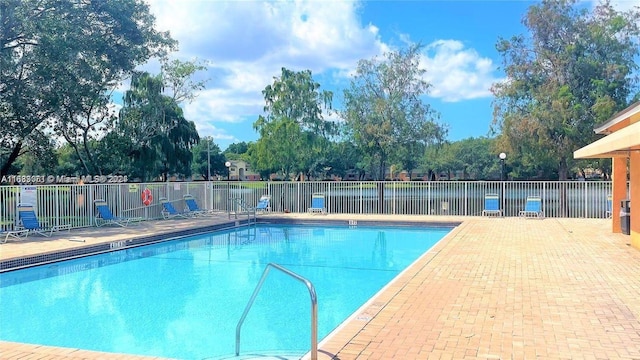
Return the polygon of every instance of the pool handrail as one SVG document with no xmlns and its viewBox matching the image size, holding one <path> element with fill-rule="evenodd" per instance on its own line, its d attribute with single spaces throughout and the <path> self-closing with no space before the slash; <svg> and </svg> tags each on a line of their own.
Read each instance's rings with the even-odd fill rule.
<svg viewBox="0 0 640 360">
<path fill-rule="evenodd" d="M 240 334 L 242 325 L 260 290 L 271 268 L 277 269 L 303 283 L 309 291 L 311 303 L 311 351 L 310 349 L 311 360 L 318 360 L 317 349 L 318 345 L 317 338 L 317 298 L 314 286 L 309 280 L 275 263 L 268 263 L 265 268 L 261 277 L 236 327 L 236 356 L 239 356 L 240 348 Z"/>
<path fill-rule="evenodd" d="M 248 205 L 246 203 L 242 198 L 234 197 L 228 199 L 229 203 L 228 209 L 229 207 L 228 214 L 230 220 L 233 216 L 238 220 L 238 215 L 247 214 L 247 223 L 250 224 L 253 222 L 255 224 L 257 220 L 256 212 L 255 208 Z"/>
</svg>

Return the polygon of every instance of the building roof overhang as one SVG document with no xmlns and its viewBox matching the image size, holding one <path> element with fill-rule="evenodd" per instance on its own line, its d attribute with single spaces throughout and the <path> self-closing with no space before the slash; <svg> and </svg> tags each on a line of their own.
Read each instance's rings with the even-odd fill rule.
<svg viewBox="0 0 640 360">
<path fill-rule="evenodd" d="M 628 125 L 574 152 L 574 158 L 603 158 L 628 157 L 631 151 L 640 151 L 640 121 L 629 124 Z M 638 113 L 640 116 L 640 103 L 638 103 Z"/>
<path fill-rule="evenodd" d="M 593 130 L 595 133 L 604 135 L 613 133 L 619 130 L 628 126 L 633 123 L 640 121 L 640 100 L 630 106 L 614 115 L 611 119 L 606 122 Z"/>
</svg>

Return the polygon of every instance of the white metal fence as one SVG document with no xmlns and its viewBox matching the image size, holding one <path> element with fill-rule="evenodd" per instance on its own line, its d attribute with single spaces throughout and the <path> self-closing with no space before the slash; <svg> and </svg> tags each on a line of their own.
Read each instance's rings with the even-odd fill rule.
<svg viewBox="0 0 640 360">
<path fill-rule="evenodd" d="M 116 216 L 141 217 L 148 219 L 160 219 L 162 209 L 158 198 L 167 198 L 179 209 L 185 208 L 183 196 L 189 194 L 195 197 L 202 208 L 224 211 L 233 210 L 229 198 L 241 198 L 247 204 L 256 204 L 261 196 L 267 194 L 271 195 L 271 211 L 299 213 L 307 211 L 310 206 L 313 193 L 322 192 L 326 197 L 325 203 L 328 213 L 368 214 L 445 215 L 480 216 L 484 207 L 484 195 L 490 193 L 498 194 L 504 216 L 518 216 L 519 211 L 524 209 L 527 195 L 541 195 L 545 217 L 586 218 L 603 218 L 607 216 L 607 197 L 611 192 L 611 182 L 502 182 L 498 181 L 478 182 L 473 181 L 413 182 L 363 182 L 345 181 L 340 182 L 175 182 L 163 183 L 115 184 L 0 186 L 0 230 L 9 230 L 18 226 L 17 205 L 21 202 L 28 202 L 36 206 L 38 218 L 48 225 L 70 224 L 74 228 L 92 226 L 96 212 L 93 202 L 97 199 L 105 199 Z M 142 204 L 141 196 L 143 189 L 149 189 L 154 197 L 149 207 Z M 617 214 L 617 206 L 613 204 L 613 213 Z"/>
</svg>

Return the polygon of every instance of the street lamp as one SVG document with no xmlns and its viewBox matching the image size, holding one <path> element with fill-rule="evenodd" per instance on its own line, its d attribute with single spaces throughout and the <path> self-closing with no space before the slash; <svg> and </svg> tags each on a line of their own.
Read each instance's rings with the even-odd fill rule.
<svg viewBox="0 0 640 360">
<path fill-rule="evenodd" d="M 226 161 L 225 163 L 225 167 L 226 165 L 228 172 L 227 172 L 228 174 L 227 179 L 229 182 L 230 178 L 230 169 L 231 163 L 230 161 Z"/>
<path fill-rule="evenodd" d="M 208 139 L 207 144 L 207 157 L 208 163 L 207 161 L 208 166 L 207 177 L 207 181 L 210 181 L 211 179 L 210 172 L 211 174 L 210 164 L 211 166 L 210 157 L 210 147 L 211 141 L 212 140 Z"/>
<path fill-rule="evenodd" d="M 504 181 L 504 166 L 506 157 L 506 153 L 502 152 L 499 155 L 500 160 L 501 174 L 501 181 Z"/>
</svg>

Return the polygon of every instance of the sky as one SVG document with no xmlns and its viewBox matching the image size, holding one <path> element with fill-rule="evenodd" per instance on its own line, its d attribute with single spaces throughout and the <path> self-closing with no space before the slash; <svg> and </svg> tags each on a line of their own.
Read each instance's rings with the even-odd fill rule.
<svg viewBox="0 0 640 360">
<path fill-rule="evenodd" d="M 495 47 L 499 39 L 527 33 L 522 20 L 529 6 L 537 2 L 499 0 L 489 1 L 473 0 L 351 1 L 339 0 L 289 1 L 148 0 L 151 12 L 156 16 L 156 29 L 169 32 L 179 43 L 179 50 L 170 56 L 184 61 L 197 59 L 206 63 L 208 71 L 197 74 L 197 78 L 207 80 L 206 89 L 197 93 L 194 102 L 182 104 L 185 118 L 195 122 L 200 137 L 212 137 L 222 151 L 231 143 L 256 141 L 259 137 L 252 125 L 263 110 L 265 103 L 261 91 L 280 74 L 283 67 L 294 71 L 309 70 L 322 89 L 334 91 L 334 107 L 340 109 L 342 93 L 347 87 L 359 60 L 371 58 L 418 43 L 423 44 L 421 65 L 426 71 L 425 78 L 431 85 L 431 92 L 422 99 L 440 114 L 440 122 L 448 127 L 448 140 L 455 141 L 471 137 L 489 136 L 492 119 L 492 95 L 489 89 L 494 82 L 503 81 L 502 60 Z M 625 0 L 614 3 L 620 11 L 640 4 L 640 0 Z M 337 114 L 324 116 L 329 119 L 337 119 Z"/>
</svg>

